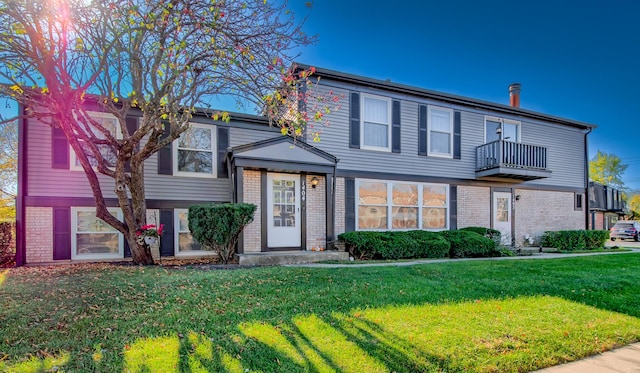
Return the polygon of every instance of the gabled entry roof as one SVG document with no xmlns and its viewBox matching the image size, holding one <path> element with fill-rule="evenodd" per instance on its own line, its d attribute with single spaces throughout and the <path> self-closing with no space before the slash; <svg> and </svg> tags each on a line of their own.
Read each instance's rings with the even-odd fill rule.
<svg viewBox="0 0 640 373">
<path fill-rule="evenodd" d="M 314 147 L 301 140 L 292 138 L 288 136 L 279 136 L 274 138 L 238 146 L 228 149 L 227 156 L 236 167 L 259 168 L 273 170 L 309 172 L 332 173 L 339 159 L 328 153 Z"/>
</svg>

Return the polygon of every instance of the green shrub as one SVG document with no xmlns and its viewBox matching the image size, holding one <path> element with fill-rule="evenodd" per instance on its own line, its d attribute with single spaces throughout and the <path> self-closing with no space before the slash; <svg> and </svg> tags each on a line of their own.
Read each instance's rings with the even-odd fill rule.
<svg viewBox="0 0 640 373">
<path fill-rule="evenodd" d="M 490 239 L 495 242 L 496 245 L 500 245 L 501 241 L 501 232 L 497 230 L 489 228 L 479 227 L 465 227 L 458 230 L 469 231 L 474 232 L 482 235 Z"/>
<path fill-rule="evenodd" d="M 604 248 L 604 244 L 609 237 L 609 231 L 570 230 L 565 230 L 563 231 L 549 231 L 545 232 L 542 238 L 541 245 L 547 247 L 553 247 L 565 251 L 596 249 Z"/>
<path fill-rule="evenodd" d="M 604 248 L 605 242 L 610 238 L 610 232 L 607 230 L 585 230 L 585 235 L 586 247 L 589 249 L 599 249 Z"/>
<path fill-rule="evenodd" d="M 415 257 L 420 258 L 443 258 L 448 256 L 450 249 L 450 244 L 443 236 L 436 232 L 416 230 L 404 232 L 418 242 L 418 250 L 416 253 Z"/>
<path fill-rule="evenodd" d="M 351 256 L 357 259 L 363 260 L 364 259 L 373 259 L 376 251 L 376 248 L 384 244 L 381 238 L 380 232 L 364 231 L 351 231 L 339 235 L 337 238 L 345 243 L 345 247 Z"/>
<path fill-rule="evenodd" d="M 494 241 L 480 234 L 467 230 L 453 230 L 451 231 L 443 231 L 439 233 L 451 244 L 449 255 L 452 258 L 477 257 L 481 257 L 496 256 L 496 245 Z"/>
<path fill-rule="evenodd" d="M 436 233 L 424 231 L 398 231 L 394 232 L 384 231 L 353 231 L 341 234 L 338 238 L 345 243 L 345 247 L 354 258 L 361 259 L 398 259 L 421 258 L 441 258 L 446 256 L 449 251 L 449 243 Z"/>
<path fill-rule="evenodd" d="M 257 205 L 242 203 L 237 204 L 231 203 L 215 204 L 194 205 L 189 208 L 189 228 L 192 235 L 197 241 L 203 245 L 212 249 L 218 253 L 220 260 L 224 263 L 229 263 L 233 258 L 236 243 L 240 234 L 245 226 L 253 221 L 253 216 Z"/>
</svg>

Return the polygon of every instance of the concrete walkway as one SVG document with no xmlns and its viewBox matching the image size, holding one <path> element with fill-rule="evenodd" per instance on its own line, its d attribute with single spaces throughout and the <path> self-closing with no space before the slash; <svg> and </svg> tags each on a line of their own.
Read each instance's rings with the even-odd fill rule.
<svg viewBox="0 0 640 373">
<path fill-rule="evenodd" d="M 640 342 L 580 360 L 536 371 L 536 373 L 640 373 Z M 537 253 L 530 256 L 487 258 L 420 260 L 383 263 L 341 264 L 327 264 L 317 263 L 290 265 L 300 267 L 333 268 L 396 266 L 406 266 L 457 261 L 498 260 L 520 260 L 543 259 L 554 259 L 580 256 L 613 255 L 631 253 L 640 253 L 640 243 L 632 242 L 609 242 L 605 245 L 609 247 L 618 245 L 632 250 L 625 252 L 600 252 L 580 254 L 567 254 Z"/>
</svg>

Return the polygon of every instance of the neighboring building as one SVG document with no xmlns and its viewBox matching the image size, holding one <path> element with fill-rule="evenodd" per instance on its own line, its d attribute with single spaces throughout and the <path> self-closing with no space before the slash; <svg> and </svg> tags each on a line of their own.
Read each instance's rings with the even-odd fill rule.
<svg viewBox="0 0 640 373">
<path fill-rule="evenodd" d="M 623 192 L 618 189 L 594 182 L 589 182 L 589 207 L 590 213 L 589 228 L 599 230 L 608 230 L 619 220 L 623 220 L 628 213 L 626 203 L 623 199 Z"/>
<path fill-rule="evenodd" d="M 195 116 L 192 130 L 208 139 L 200 149 L 179 140 L 149 159 L 145 165 L 149 218 L 165 224 L 165 233 L 161 239 L 160 254 L 164 257 L 186 257 L 206 254 L 192 240 L 188 230 L 186 209 L 192 204 L 207 202 L 250 202 L 258 205 L 254 222 L 245 228 L 238 250 L 244 260 L 255 254 L 282 250 L 304 252 L 332 249 L 338 233 L 354 230 L 454 229 L 469 226 L 491 227 L 502 231 L 504 245 L 521 245 L 529 238 L 538 239 L 545 230 L 583 229 L 588 225 L 587 188 L 587 135 L 595 126 L 518 108 L 519 85 L 511 87 L 511 106 L 503 105 L 317 68 L 316 75 L 322 77 L 318 89 L 344 96 L 341 109 L 326 115 L 331 125 L 322 130 L 322 140 L 312 145 L 280 135 L 279 130 L 269 127 L 265 118 L 232 113 L 230 124 Z M 31 263 L 121 259 L 129 254 L 122 237 L 93 216 L 93 199 L 83 172 L 77 166 L 64 136 L 42 124 L 31 120 L 21 122 L 18 222 L 23 239 L 18 245 L 19 263 Z M 111 179 L 101 177 L 110 206 L 117 206 Z M 134 116 L 128 121 L 132 127 L 138 124 Z"/>
</svg>

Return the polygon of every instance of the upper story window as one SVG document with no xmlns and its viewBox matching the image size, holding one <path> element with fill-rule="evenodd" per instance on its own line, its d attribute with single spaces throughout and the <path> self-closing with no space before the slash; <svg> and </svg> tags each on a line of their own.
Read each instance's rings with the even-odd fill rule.
<svg viewBox="0 0 640 373">
<path fill-rule="evenodd" d="M 211 125 L 198 124 L 192 123 L 187 131 L 181 134 L 180 138 L 175 141 L 173 148 L 174 175 L 192 176 L 201 177 L 215 177 L 216 166 L 216 153 L 215 149 L 216 139 L 216 127 Z"/>
<path fill-rule="evenodd" d="M 362 118 L 361 125 L 361 148 L 366 149 L 391 151 L 391 99 L 379 96 L 365 94 L 361 95 Z"/>
<path fill-rule="evenodd" d="M 485 143 L 489 143 L 494 141 L 501 140 L 516 142 L 520 142 L 520 122 L 494 117 L 487 116 L 485 119 Z"/>
<path fill-rule="evenodd" d="M 428 156 L 437 156 L 451 158 L 453 155 L 453 110 L 434 106 L 429 106 L 428 111 Z"/>
<path fill-rule="evenodd" d="M 100 124 L 103 127 L 108 130 L 111 134 L 117 138 L 121 138 L 122 137 L 117 118 L 113 115 L 109 113 L 99 112 L 88 112 L 89 117 Z M 97 145 L 103 158 L 107 161 L 107 165 L 112 167 L 115 166 L 117 156 L 109 146 L 105 145 Z M 74 150 L 72 148 L 70 154 L 70 170 L 82 171 L 83 169 L 77 156 Z M 96 167 L 98 163 L 96 159 L 91 154 L 90 150 L 81 142 L 82 147 L 87 149 L 87 155 L 92 166 Z M 105 138 L 104 134 L 91 126 L 97 138 L 103 139 Z"/>
</svg>

